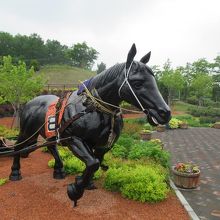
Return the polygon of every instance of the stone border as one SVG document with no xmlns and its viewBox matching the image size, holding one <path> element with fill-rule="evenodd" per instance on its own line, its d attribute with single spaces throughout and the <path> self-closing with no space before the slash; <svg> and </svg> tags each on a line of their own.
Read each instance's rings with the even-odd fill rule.
<svg viewBox="0 0 220 220">
<path fill-rule="evenodd" d="M 175 185 L 171 179 L 170 180 L 170 184 L 171 188 L 175 191 L 176 196 L 177 196 L 181 203 L 184 207 L 185 209 L 188 213 L 192 220 L 200 220 L 200 219 L 189 204 L 183 195 Z"/>
</svg>

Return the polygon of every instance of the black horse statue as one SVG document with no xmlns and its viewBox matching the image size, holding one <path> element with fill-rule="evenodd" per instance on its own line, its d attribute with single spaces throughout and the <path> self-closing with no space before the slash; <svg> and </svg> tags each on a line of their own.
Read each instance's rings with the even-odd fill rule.
<svg viewBox="0 0 220 220">
<path fill-rule="evenodd" d="M 72 120 L 59 135 L 59 139 L 70 137 L 72 138 L 60 143 L 69 148 L 75 156 L 85 163 L 86 167 L 82 175 L 76 178 L 75 183 L 68 184 L 67 192 L 70 199 L 76 204 L 77 200 L 81 198 L 85 189 L 90 183 L 94 173 L 102 164 L 104 154 L 109 151 L 118 138 L 123 126 L 122 116 L 119 109 L 119 104 L 124 100 L 140 109 L 146 114 L 148 121 L 151 125 L 164 124 L 170 121 L 171 116 L 170 109 L 163 99 L 157 87 L 155 79 L 152 71 L 146 64 L 150 58 L 150 52 L 139 61 L 133 61 L 136 51 L 135 43 L 133 44 L 128 54 L 126 63 L 117 64 L 92 78 L 77 91 L 73 92 L 68 99 L 60 125 L 67 123 L 78 114 L 82 114 L 76 120 Z M 45 137 L 45 128 L 41 126 L 45 120 L 45 115 L 49 105 L 57 99 L 57 96 L 51 95 L 44 95 L 35 98 L 26 104 L 21 115 L 20 126 L 20 131 L 16 145 L 15 151 L 37 143 L 37 139 L 39 135 Z M 63 165 L 56 146 L 55 137 L 49 140 L 54 141 L 54 145 L 47 147 L 55 159 L 55 163 L 53 176 L 57 179 L 61 179 L 65 177 Z M 15 154 L 10 176 L 10 180 L 15 181 L 21 179 L 20 164 L 20 158 L 21 154 Z"/>
</svg>

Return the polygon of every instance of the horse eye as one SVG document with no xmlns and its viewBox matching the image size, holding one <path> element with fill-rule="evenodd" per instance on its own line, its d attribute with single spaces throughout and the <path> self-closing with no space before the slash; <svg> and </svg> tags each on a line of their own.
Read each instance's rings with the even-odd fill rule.
<svg viewBox="0 0 220 220">
<path fill-rule="evenodd" d="M 136 89 L 140 89 L 142 87 L 142 83 L 140 82 L 135 82 L 134 85 L 135 90 Z"/>
</svg>

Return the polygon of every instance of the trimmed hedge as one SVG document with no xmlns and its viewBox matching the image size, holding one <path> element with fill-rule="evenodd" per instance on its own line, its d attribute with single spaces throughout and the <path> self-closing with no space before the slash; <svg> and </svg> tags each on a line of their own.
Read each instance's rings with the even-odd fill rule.
<svg viewBox="0 0 220 220">
<path fill-rule="evenodd" d="M 156 139 L 153 139 L 147 142 L 139 140 L 134 140 L 129 137 L 123 136 L 119 138 L 119 139 L 112 149 L 111 151 L 113 156 L 124 159 L 130 159 L 135 160 L 144 159 L 142 158 L 153 160 L 158 163 L 167 168 L 169 167 L 170 163 L 170 155 L 168 151 L 162 149 L 160 140 Z"/>
<path fill-rule="evenodd" d="M 166 183 L 167 179 L 167 175 L 166 174 L 159 165 L 142 165 L 138 164 L 134 166 L 130 166 L 126 164 L 119 167 L 115 167 L 111 168 L 107 171 L 106 176 L 104 183 L 104 187 L 108 190 L 121 192 L 123 196 L 133 200 L 137 200 L 143 202 L 157 202 L 165 199 L 169 191 L 168 187 Z"/>
</svg>

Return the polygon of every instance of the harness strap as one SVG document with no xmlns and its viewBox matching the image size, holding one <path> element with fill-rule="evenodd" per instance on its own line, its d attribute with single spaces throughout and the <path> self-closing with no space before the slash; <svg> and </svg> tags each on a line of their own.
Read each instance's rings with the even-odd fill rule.
<svg viewBox="0 0 220 220">
<path fill-rule="evenodd" d="M 81 112 L 75 115 L 71 118 L 66 121 L 58 130 L 61 135 L 63 131 L 72 123 L 76 120 L 78 119 L 87 113 L 86 110 L 85 112 Z"/>
<path fill-rule="evenodd" d="M 106 107 L 98 101 L 102 101 L 101 100 L 100 96 L 98 100 L 94 97 L 86 86 L 83 82 L 81 82 L 85 89 L 86 94 L 91 100 L 91 101 L 95 107 L 96 108 L 100 111 L 110 115 L 111 117 L 111 125 L 109 137 L 108 136 L 107 148 L 111 148 L 114 141 L 116 137 L 116 135 L 114 131 L 115 119 L 115 117 L 119 117 L 121 114 L 121 109 L 118 113 L 117 110 L 113 111 Z M 95 89 L 95 91 L 98 96 L 98 93 Z"/>
<path fill-rule="evenodd" d="M 128 86 L 133 95 L 138 103 L 140 107 L 145 114 L 146 110 L 143 106 L 135 93 L 132 88 L 128 80 L 129 75 L 133 62 L 133 60 L 129 67 L 127 72 L 126 69 L 126 64 L 125 67 L 125 78 L 118 91 L 118 94 L 120 98 L 121 96 L 121 90 L 123 86 L 127 83 Z"/>
</svg>

